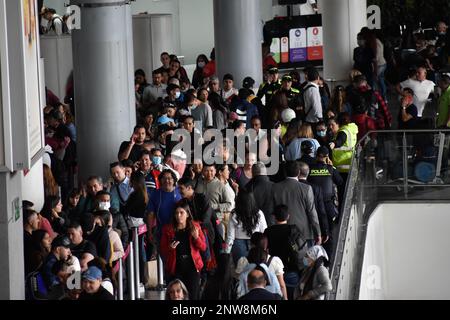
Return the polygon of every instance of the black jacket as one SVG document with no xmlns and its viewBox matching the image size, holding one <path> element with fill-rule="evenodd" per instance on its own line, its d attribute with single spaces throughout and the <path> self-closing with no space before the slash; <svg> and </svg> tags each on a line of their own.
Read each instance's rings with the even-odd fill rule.
<svg viewBox="0 0 450 320">
<path fill-rule="evenodd" d="M 273 198 L 273 194 L 272 190 L 274 183 L 266 176 L 257 176 L 252 179 L 246 186 L 246 190 L 253 192 L 258 208 L 264 213 L 268 226 L 274 225 L 273 209 L 274 210 Z"/>
<path fill-rule="evenodd" d="M 260 288 L 256 288 L 249 291 L 246 295 L 242 296 L 239 300 L 246 301 L 279 301 L 283 299 L 280 295 L 276 294 L 270 292 L 265 289 Z"/>
<path fill-rule="evenodd" d="M 189 206 L 195 221 L 200 222 L 202 227 L 206 228 L 208 232 L 208 236 L 212 242 L 214 242 L 215 236 L 214 221 L 215 223 L 215 214 L 213 210 L 210 206 L 204 194 L 195 193 L 193 200 L 188 200 Z"/>
</svg>

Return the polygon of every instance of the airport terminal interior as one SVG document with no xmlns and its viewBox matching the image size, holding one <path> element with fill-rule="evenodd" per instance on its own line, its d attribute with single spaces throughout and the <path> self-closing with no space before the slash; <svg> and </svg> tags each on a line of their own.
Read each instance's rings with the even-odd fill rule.
<svg viewBox="0 0 450 320">
<path fill-rule="evenodd" d="M 381 300 L 450 299 L 449 273 L 450 175 L 450 5 L 449 1 L 319 0 L 0 0 L 0 271 L 0 300 L 189 300 L 194 301 Z"/>
</svg>

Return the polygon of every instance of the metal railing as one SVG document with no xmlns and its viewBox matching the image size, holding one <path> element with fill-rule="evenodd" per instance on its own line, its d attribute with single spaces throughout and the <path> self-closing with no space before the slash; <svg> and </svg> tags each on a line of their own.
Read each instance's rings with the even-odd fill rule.
<svg viewBox="0 0 450 320">
<path fill-rule="evenodd" d="M 117 275 L 118 279 L 118 284 L 116 290 L 116 300 L 124 300 L 124 292 L 123 281 L 125 273 L 128 272 L 127 276 L 128 292 L 127 300 L 137 300 L 141 299 L 141 274 L 140 249 L 139 228 L 135 227 L 131 229 L 132 233 L 132 240 L 129 244 L 128 248 L 129 252 L 126 258 L 121 258 L 118 262 L 118 271 Z M 156 288 L 149 288 L 158 291 L 165 291 L 164 280 L 164 266 L 161 258 L 158 254 L 157 259 L 157 275 L 158 279 Z M 124 265 L 126 264 L 126 271 Z"/>
<path fill-rule="evenodd" d="M 333 285 L 333 290 L 326 298 L 333 300 L 351 300 L 358 299 L 368 219 L 378 204 L 385 202 L 417 202 L 450 201 L 450 172 L 449 168 L 450 130 L 420 130 L 398 131 L 393 130 L 370 132 L 358 143 L 354 153 L 351 170 L 348 179 L 342 213 L 339 223 L 339 238 L 333 258 L 331 277 Z"/>
</svg>

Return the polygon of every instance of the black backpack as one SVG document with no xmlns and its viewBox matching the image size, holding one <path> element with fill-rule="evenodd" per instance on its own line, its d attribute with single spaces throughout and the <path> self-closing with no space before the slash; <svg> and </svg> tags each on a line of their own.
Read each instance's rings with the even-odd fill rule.
<svg viewBox="0 0 450 320">
<path fill-rule="evenodd" d="M 297 266 L 299 270 L 303 270 L 303 257 L 305 256 L 307 249 L 307 242 L 303 238 L 299 229 L 295 225 L 291 225 L 291 228 L 288 239 L 289 249 L 289 263 Z"/>
</svg>

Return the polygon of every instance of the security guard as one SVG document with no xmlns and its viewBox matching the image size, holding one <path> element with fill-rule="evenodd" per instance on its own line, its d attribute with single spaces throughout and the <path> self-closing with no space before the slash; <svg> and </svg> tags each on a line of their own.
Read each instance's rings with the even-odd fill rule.
<svg viewBox="0 0 450 320">
<path fill-rule="evenodd" d="M 334 203 L 335 198 L 334 185 L 338 187 L 342 186 L 344 182 L 341 176 L 336 168 L 329 164 L 329 151 L 327 147 L 322 146 L 318 148 L 317 152 L 317 156 L 316 163 L 310 165 L 311 173 L 310 171 L 309 181 L 313 184 L 318 185 L 322 188 L 324 196 L 324 202 Z M 331 210 L 327 210 L 333 219 L 335 215 Z"/>
<path fill-rule="evenodd" d="M 344 182 L 337 169 L 330 165 L 328 148 L 322 146 L 317 151 L 317 159 L 316 163 L 310 166 L 310 174 L 308 180 L 311 184 L 319 186 L 322 190 L 325 208 L 327 213 L 329 228 L 329 233 L 330 237 L 329 241 L 325 243 L 324 247 L 328 253 L 331 253 L 333 246 L 333 227 L 339 215 L 339 211 L 336 202 L 335 190 L 334 185 L 336 185 L 339 189 L 343 186 Z"/>
<path fill-rule="evenodd" d="M 277 92 L 284 92 L 288 100 L 289 106 L 290 109 L 296 110 L 301 103 L 300 102 L 300 92 L 299 90 L 292 87 L 293 81 L 292 77 L 288 75 L 284 75 L 281 82 L 281 87 Z"/>
<path fill-rule="evenodd" d="M 260 86 L 257 96 L 257 97 L 262 100 L 264 96 L 265 98 L 265 105 L 268 106 L 272 98 L 276 91 L 278 91 L 281 87 L 281 82 L 279 78 L 279 70 L 276 68 L 271 68 L 268 72 L 268 80 Z"/>
</svg>

